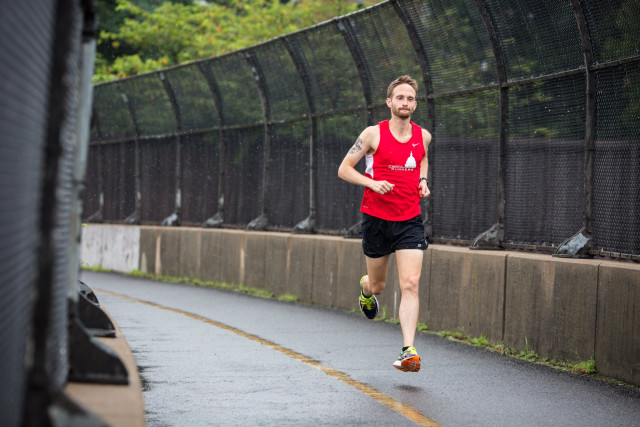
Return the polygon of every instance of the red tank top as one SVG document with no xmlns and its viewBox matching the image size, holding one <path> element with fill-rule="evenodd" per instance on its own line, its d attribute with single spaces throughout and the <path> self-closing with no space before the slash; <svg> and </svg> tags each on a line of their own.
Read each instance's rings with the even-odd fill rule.
<svg viewBox="0 0 640 427">
<path fill-rule="evenodd" d="M 365 175 L 377 181 L 385 180 L 395 185 L 393 190 L 383 195 L 379 194 L 368 188 L 365 189 L 361 207 L 361 212 L 386 220 L 397 221 L 402 221 L 410 219 L 421 213 L 419 191 L 420 163 L 425 154 L 421 128 L 412 122 L 412 135 L 408 142 L 402 143 L 396 140 L 389 128 L 389 123 L 387 119 L 378 123 L 380 134 L 380 142 L 375 154 L 366 156 L 366 168 Z"/>
</svg>

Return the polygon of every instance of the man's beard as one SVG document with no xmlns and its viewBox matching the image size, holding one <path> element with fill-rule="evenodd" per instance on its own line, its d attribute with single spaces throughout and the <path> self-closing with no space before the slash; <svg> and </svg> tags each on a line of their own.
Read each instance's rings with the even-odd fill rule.
<svg viewBox="0 0 640 427">
<path fill-rule="evenodd" d="M 400 118 L 410 118 L 412 114 L 412 113 L 411 109 L 401 109 L 397 108 L 392 111 L 394 115 L 398 116 Z"/>
</svg>

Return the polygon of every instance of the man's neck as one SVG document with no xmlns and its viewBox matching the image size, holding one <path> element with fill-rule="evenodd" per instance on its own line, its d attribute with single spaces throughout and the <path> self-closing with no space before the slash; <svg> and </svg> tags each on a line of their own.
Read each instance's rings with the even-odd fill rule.
<svg viewBox="0 0 640 427">
<path fill-rule="evenodd" d="M 389 121 L 389 126 L 396 138 L 405 139 L 402 137 L 412 134 L 412 128 L 410 118 L 401 118 L 393 115 Z"/>
</svg>

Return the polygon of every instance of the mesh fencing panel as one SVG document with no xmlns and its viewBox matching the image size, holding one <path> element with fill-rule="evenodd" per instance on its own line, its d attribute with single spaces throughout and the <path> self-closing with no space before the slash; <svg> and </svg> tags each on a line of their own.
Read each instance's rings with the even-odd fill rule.
<svg viewBox="0 0 640 427">
<path fill-rule="evenodd" d="M 218 200 L 219 158 L 220 154 L 218 133 L 207 133 L 183 137 L 181 150 L 182 160 L 182 176 L 181 211 L 183 222 L 189 224 L 201 224 L 205 220 L 215 214 L 218 208 Z"/>
<path fill-rule="evenodd" d="M 170 84 L 173 92 L 176 98 L 176 104 L 178 108 L 182 131 L 196 131 L 202 129 L 207 129 L 219 126 L 219 118 L 217 108 L 206 80 L 201 71 L 198 67 L 181 67 L 166 72 L 166 77 Z"/>
<path fill-rule="evenodd" d="M 295 34 L 291 37 L 300 47 L 300 53 L 306 60 L 312 72 L 310 78 L 311 98 L 313 102 L 314 108 L 317 113 L 327 113 L 342 109 L 365 108 L 362 85 L 355 64 L 344 39 L 335 24 L 326 24 L 308 32 Z"/>
<path fill-rule="evenodd" d="M 93 122 L 95 123 L 97 135 L 100 139 L 109 140 L 116 139 L 133 138 L 135 134 L 134 125 L 130 113 L 120 90 L 116 84 L 108 84 L 94 87 L 94 110 Z"/>
<path fill-rule="evenodd" d="M 317 198 L 318 207 L 317 218 L 317 225 L 320 230 L 343 230 L 357 223 L 360 219 L 359 208 L 363 193 L 363 189 L 347 183 L 339 179 L 337 175 L 337 168 L 345 155 L 354 142 L 366 123 L 365 112 L 357 114 L 347 114 L 326 118 L 319 123 L 319 140 L 317 156 L 318 191 Z M 364 172 L 364 166 L 362 162 L 357 165 L 360 172 Z"/>
<path fill-rule="evenodd" d="M 581 45 L 575 18 L 569 1 L 559 2 L 555 0 L 488 0 L 485 2 L 496 26 L 496 31 L 506 63 L 505 65 L 509 79 L 516 80 L 584 67 Z"/>
<path fill-rule="evenodd" d="M 104 193 L 104 207 L 103 216 L 105 221 L 122 221 L 130 214 L 134 212 L 135 206 L 135 142 L 126 142 L 128 143 L 110 144 L 106 144 L 101 147 L 102 156 L 102 186 Z"/>
<path fill-rule="evenodd" d="M 3 344 L 0 348 L 0 376 L 2 383 L 0 390 L 0 415 L 3 425 L 13 427 L 21 425 L 27 374 L 25 354 L 33 310 L 31 298 L 35 291 L 38 257 L 41 198 L 40 192 L 47 122 L 47 100 L 50 89 L 49 72 L 52 58 L 53 30 L 55 19 L 54 5 L 50 2 L 41 1 L 36 5 L 19 2 L 4 2 L 0 20 L 0 111 L 0 133 L 2 141 L 0 149 L 0 217 L 4 225 L 0 238 L 0 338 Z M 26 51 L 40 52 L 36 57 L 19 54 Z M 34 6 L 40 12 L 33 16 Z"/>
<path fill-rule="evenodd" d="M 629 0 L 609 0 L 605 2 L 597 0 L 583 0 L 585 17 L 589 28 L 589 34 L 593 49 L 594 63 L 597 64 L 640 55 L 640 45 L 637 40 L 640 33 L 640 24 L 637 18 L 640 14 L 640 5 L 637 1 Z"/>
<path fill-rule="evenodd" d="M 95 215 L 100 215 L 101 179 L 100 175 L 101 173 L 100 168 L 102 167 L 101 160 L 102 155 L 100 146 L 97 146 L 87 154 L 86 179 L 86 183 L 84 191 L 83 202 L 82 206 L 84 217 L 91 218 Z"/>
<path fill-rule="evenodd" d="M 140 137 L 174 133 L 176 130 L 176 122 L 168 96 L 160 79 L 156 73 L 123 81 L 121 85 L 124 92 L 127 96 L 135 115 L 135 120 Z"/>
<path fill-rule="evenodd" d="M 140 159 L 141 203 L 141 222 L 146 223 L 158 223 L 168 216 L 174 211 L 175 205 L 177 146 L 175 137 L 165 139 L 140 142 Z"/>
<path fill-rule="evenodd" d="M 272 140 L 270 145 L 268 186 L 267 190 L 269 205 L 269 219 L 271 223 L 281 227 L 291 228 L 304 219 L 309 215 L 309 175 L 310 171 L 309 164 L 310 157 L 309 146 L 309 124 L 307 120 L 274 126 L 272 132 Z"/>
<path fill-rule="evenodd" d="M 560 79 L 513 87 L 510 91 L 509 130 L 509 140 L 507 146 L 507 161 L 506 194 L 507 207 L 505 229 L 505 237 L 509 240 L 541 246 L 552 246 L 560 243 L 580 229 L 582 223 L 584 183 L 584 165 L 585 77 L 580 75 Z"/>
<path fill-rule="evenodd" d="M 276 120 L 283 120 L 301 116 L 307 112 L 307 105 L 304 88 L 293 61 L 282 42 L 272 42 L 252 50 L 258 61 L 265 80 L 266 93 L 269 104 L 271 119 Z"/>
<path fill-rule="evenodd" d="M 635 255 L 640 254 L 640 120 L 640 64 L 636 63 L 611 70 L 601 71 L 596 74 L 597 88 L 598 123 L 595 147 L 593 179 L 594 187 L 592 220 L 594 237 L 598 247 L 606 252 L 623 253 Z"/>
<path fill-rule="evenodd" d="M 369 9 L 364 13 L 352 16 L 348 21 L 363 54 L 364 64 L 371 86 L 371 103 L 376 104 L 385 103 L 387 88 L 390 82 L 400 75 L 407 74 L 417 77 L 421 74 L 418 60 L 410 39 L 406 31 L 396 31 L 403 27 L 403 23 L 390 4 L 386 4 L 381 7 Z"/>
<path fill-rule="evenodd" d="M 505 244 L 526 248 L 553 249 L 588 224 L 599 251 L 637 254 L 637 222 L 620 213 L 636 209 L 637 153 L 637 69 L 640 62 L 640 26 L 633 17 L 638 2 L 584 0 L 576 4 L 546 0 L 392 0 L 241 51 L 163 71 L 176 99 L 172 100 L 157 73 L 96 87 L 92 141 L 126 144 L 135 139 L 168 140 L 175 132 L 176 121 L 170 103 L 174 102 L 182 134 L 181 176 L 167 170 L 163 190 L 171 194 L 154 196 L 154 215 L 148 202 L 144 218 L 153 223 L 168 214 L 175 204 L 175 190 L 182 191 L 182 219 L 193 224 L 206 220 L 222 199 L 226 226 L 239 227 L 266 213 L 270 227 L 288 229 L 315 211 L 317 232 L 336 233 L 359 222 L 362 190 L 336 177 L 341 160 L 365 126 L 391 117 L 385 102 L 387 85 L 401 73 L 419 79 L 419 106 L 412 121 L 430 128 L 433 138 L 429 152 L 432 177 L 430 203 L 421 203 L 432 239 L 468 244 L 497 222 L 504 228 Z M 105 193 L 105 217 L 120 221 L 134 203 L 135 181 L 116 177 L 125 167 L 113 165 L 101 183 Z M 220 148 L 203 153 L 194 133 L 221 136 Z M 596 125 L 593 169 L 586 163 L 587 128 L 594 118 Z M 131 160 L 105 143 L 98 170 L 106 170 L 107 156 L 116 155 L 131 173 Z M 107 193 L 122 198 L 128 209 L 107 206 Z M 596 113 L 587 108 L 586 92 L 596 93 Z M 622 174 L 630 187 L 623 189 L 611 176 Z M 176 168 L 176 161 L 157 161 L 157 167 Z M 593 173 L 593 188 L 584 189 L 586 174 Z M 589 85 L 588 72 L 596 74 L 597 90 Z M 137 177 L 148 184 L 144 191 L 161 190 L 152 186 L 150 178 Z M 194 171 L 208 164 L 215 174 Z M 168 148 L 163 155 L 177 155 Z M 127 96 L 119 95 L 118 84 Z"/>
<path fill-rule="evenodd" d="M 456 97 L 437 99 L 435 109 L 437 136 L 434 143 L 435 153 L 434 158 L 432 199 L 434 207 L 433 224 L 434 234 L 451 239 L 471 240 L 496 222 L 498 147 L 498 127 L 496 111 L 497 99 L 497 91 L 488 91 Z"/>
<path fill-rule="evenodd" d="M 258 123 L 263 121 L 263 114 L 255 79 L 244 57 L 240 52 L 221 57 L 217 60 L 207 61 L 205 67 L 210 69 L 217 82 L 221 94 L 224 125 L 244 125 Z"/>
<path fill-rule="evenodd" d="M 261 126 L 225 132 L 224 137 L 225 164 L 226 166 L 223 186 L 225 222 L 232 225 L 240 226 L 245 225 L 260 215 L 262 207 L 260 196 L 263 190 L 263 186 L 268 184 L 263 181 L 264 145 L 264 130 Z"/>
<path fill-rule="evenodd" d="M 415 26 L 426 55 L 434 93 L 443 93 L 486 86 L 497 82 L 495 63 L 486 31 L 473 0 L 454 2 L 442 0 L 425 1 L 414 0 L 401 3 Z"/>
</svg>

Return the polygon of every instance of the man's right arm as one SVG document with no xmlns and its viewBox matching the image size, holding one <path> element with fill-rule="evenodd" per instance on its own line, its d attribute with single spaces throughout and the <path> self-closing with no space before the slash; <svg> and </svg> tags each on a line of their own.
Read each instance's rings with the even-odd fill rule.
<svg viewBox="0 0 640 427">
<path fill-rule="evenodd" d="M 383 194 L 393 189 L 393 184 L 386 181 L 375 181 L 362 174 L 355 169 L 355 165 L 370 151 L 374 151 L 372 145 L 375 135 L 373 127 L 369 127 L 362 132 L 343 160 L 338 171 L 338 176 L 342 179 L 353 184 L 369 188 L 378 193 Z"/>
</svg>

